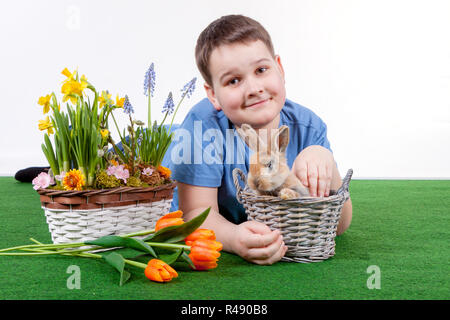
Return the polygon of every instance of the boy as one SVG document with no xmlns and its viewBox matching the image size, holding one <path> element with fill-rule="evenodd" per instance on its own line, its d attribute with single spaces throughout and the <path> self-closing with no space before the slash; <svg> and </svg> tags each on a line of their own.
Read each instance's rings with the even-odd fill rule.
<svg viewBox="0 0 450 320">
<path fill-rule="evenodd" d="M 232 170 L 238 166 L 247 176 L 249 167 L 248 158 L 249 148 L 245 146 L 246 154 L 245 163 L 228 162 L 224 159 L 234 159 L 236 143 L 223 142 L 229 137 L 229 130 L 234 130 L 246 122 L 255 129 L 263 140 L 267 141 L 267 130 L 278 128 L 285 123 L 290 128 L 290 140 L 286 153 L 289 166 L 313 196 L 326 197 L 331 190 L 337 190 L 342 183 L 326 134 L 326 125 L 311 111 L 286 99 L 284 73 L 280 58 L 274 51 L 269 34 L 257 21 L 241 15 L 229 15 L 212 22 L 199 36 L 195 50 L 197 65 L 205 81 L 206 98 L 192 108 L 179 128 L 191 133 L 203 133 L 203 137 L 196 136 L 189 151 L 183 150 L 183 157 L 189 161 L 174 161 L 170 164 L 173 179 L 178 182 L 178 208 L 183 211 L 186 221 L 191 219 L 210 206 L 212 210 L 202 227 L 214 230 L 218 241 L 222 242 L 224 250 L 238 255 L 250 262 L 263 265 L 270 265 L 280 260 L 287 250 L 279 231 L 272 231 L 264 224 L 254 221 L 247 221 L 244 208 L 236 201 L 236 189 L 233 182 Z M 352 216 L 352 206 L 350 198 L 344 205 L 337 232 L 341 234 L 349 227 Z M 198 156 L 198 149 L 206 152 L 208 148 L 213 161 Z M 208 134 L 212 129 L 223 134 L 222 138 Z M 167 155 L 173 158 L 175 149 L 170 149 Z"/>
</svg>

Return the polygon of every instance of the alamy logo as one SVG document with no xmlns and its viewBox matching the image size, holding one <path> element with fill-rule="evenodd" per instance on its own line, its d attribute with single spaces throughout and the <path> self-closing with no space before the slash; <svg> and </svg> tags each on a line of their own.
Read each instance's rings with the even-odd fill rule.
<svg viewBox="0 0 450 320">
<path fill-rule="evenodd" d="M 366 271 L 369 274 L 371 274 L 367 280 L 366 284 L 368 289 L 381 289 L 381 271 L 379 267 L 375 265 L 372 265 L 368 267 Z"/>
<path fill-rule="evenodd" d="M 66 282 L 67 288 L 71 290 L 76 289 L 81 289 L 81 274 L 80 267 L 76 265 L 71 265 L 67 268 L 66 273 L 70 275 Z"/>
<path fill-rule="evenodd" d="M 70 31 L 80 30 L 80 9 L 79 7 L 74 5 L 70 5 L 66 10 L 67 15 L 66 26 Z"/>
<path fill-rule="evenodd" d="M 220 129 L 210 128 L 203 132 L 202 121 L 195 121 L 192 132 L 182 128 L 174 130 L 173 145 L 170 155 L 172 163 L 177 164 L 245 164 L 246 150 L 244 141 L 234 129 L 226 129 L 224 134 Z M 261 135 L 268 135 L 268 130 L 262 129 Z M 250 154 L 254 151 L 250 149 Z M 256 145 L 256 141 L 252 144 Z"/>
</svg>

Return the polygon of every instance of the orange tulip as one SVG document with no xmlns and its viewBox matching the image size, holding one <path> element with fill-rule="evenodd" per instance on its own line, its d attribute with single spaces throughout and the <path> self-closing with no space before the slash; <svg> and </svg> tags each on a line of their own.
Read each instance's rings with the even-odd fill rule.
<svg viewBox="0 0 450 320">
<path fill-rule="evenodd" d="M 193 242 L 189 256 L 191 260 L 195 266 L 195 270 L 205 270 L 212 269 L 217 267 L 217 261 L 220 256 L 219 250 L 222 250 L 222 244 L 218 241 L 206 239 L 198 239 Z"/>
<path fill-rule="evenodd" d="M 171 212 L 165 215 L 158 220 L 155 227 L 155 232 L 159 230 L 170 226 L 179 225 L 184 223 L 184 221 L 182 218 L 183 212 L 179 210 L 177 211 Z"/>
<path fill-rule="evenodd" d="M 178 277 L 177 272 L 169 265 L 163 261 L 158 259 L 153 259 L 149 261 L 147 266 L 144 272 L 147 278 L 153 281 L 160 282 L 166 282 L 170 281 L 174 278 Z"/>
<path fill-rule="evenodd" d="M 184 213 L 180 210 L 175 211 L 171 212 L 170 212 L 165 215 L 161 218 L 159 219 L 168 218 L 181 218 L 183 214 Z"/>
<path fill-rule="evenodd" d="M 200 271 L 202 271 L 216 268 L 218 266 L 216 261 L 201 261 L 197 260 L 193 257 L 190 255 L 188 256 L 192 259 L 191 260 L 195 266 L 195 270 Z"/>
<path fill-rule="evenodd" d="M 185 244 L 191 246 L 195 240 L 203 239 L 212 240 L 216 240 L 215 234 L 213 230 L 207 229 L 197 229 L 187 237 L 185 239 Z"/>
<path fill-rule="evenodd" d="M 192 246 L 190 247 L 193 248 L 202 248 L 209 249 L 215 251 L 221 251 L 223 247 L 221 243 L 217 241 L 213 240 L 205 239 L 199 239 L 194 241 Z"/>
</svg>

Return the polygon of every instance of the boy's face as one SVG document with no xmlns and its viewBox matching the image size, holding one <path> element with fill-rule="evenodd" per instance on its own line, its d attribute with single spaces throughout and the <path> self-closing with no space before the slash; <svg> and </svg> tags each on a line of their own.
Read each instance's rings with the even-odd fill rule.
<svg viewBox="0 0 450 320">
<path fill-rule="evenodd" d="M 212 87 L 205 83 L 205 88 L 209 99 L 217 110 L 222 110 L 231 122 L 239 127 L 246 122 L 256 129 L 267 128 L 277 128 L 279 124 L 279 115 L 286 98 L 284 72 L 279 55 L 274 59 L 265 44 L 261 40 L 245 43 L 236 43 L 228 45 L 221 45 L 213 50 L 210 57 L 209 68 L 212 79 Z"/>
</svg>

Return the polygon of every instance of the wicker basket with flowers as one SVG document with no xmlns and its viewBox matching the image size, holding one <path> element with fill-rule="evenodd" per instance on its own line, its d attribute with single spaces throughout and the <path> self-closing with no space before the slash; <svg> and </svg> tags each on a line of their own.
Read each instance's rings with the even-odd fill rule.
<svg viewBox="0 0 450 320">
<path fill-rule="evenodd" d="M 39 130 L 46 131 L 42 150 L 51 168 L 48 173 L 40 173 L 33 181 L 34 188 L 39 193 L 41 202 L 54 243 L 85 242 L 107 235 L 125 234 L 145 229 L 153 228 L 158 219 L 169 212 L 176 183 L 170 179 L 171 171 L 160 165 L 173 137 L 172 126 L 174 118 L 183 100 L 190 97 L 195 88 L 196 77 L 188 82 L 182 90 L 181 97 L 176 109 L 171 91 L 163 108 L 164 118 L 160 124 L 151 121 L 151 98 L 154 94 L 155 82 L 154 63 L 145 73 L 144 92 L 148 97 L 148 125 L 139 120 L 133 119 L 134 109 L 127 95 L 121 98 L 117 95 L 115 101 L 107 90 L 99 92 L 87 79 L 83 74 L 80 78 L 77 70 L 70 72 L 66 67 L 61 73 L 66 77 L 61 86 L 66 112 L 62 109 L 55 92 L 39 98 L 38 104 L 43 106 L 44 115 L 49 113 L 44 120 L 39 120 Z M 121 110 L 128 118 L 130 122 L 126 129 L 120 130 L 114 114 Z M 110 129 L 111 119 L 120 139 L 119 145 L 114 141 Z M 170 125 L 164 125 L 165 120 L 173 113 Z"/>
</svg>

